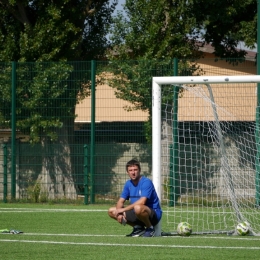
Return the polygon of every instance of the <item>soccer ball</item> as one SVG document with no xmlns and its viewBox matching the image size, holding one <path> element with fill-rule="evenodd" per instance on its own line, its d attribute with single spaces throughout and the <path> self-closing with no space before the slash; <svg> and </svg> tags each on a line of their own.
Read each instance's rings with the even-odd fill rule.
<svg viewBox="0 0 260 260">
<path fill-rule="evenodd" d="M 192 229 L 190 224 L 186 222 L 182 222 L 178 224 L 177 229 L 177 233 L 181 236 L 190 236 L 192 232 Z"/>
<path fill-rule="evenodd" d="M 238 235 L 244 236 L 248 234 L 249 233 L 249 229 L 250 225 L 249 223 L 245 221 L 246 222 L 242 222 L 237 225 L 236 230 Z"/>
</svg>

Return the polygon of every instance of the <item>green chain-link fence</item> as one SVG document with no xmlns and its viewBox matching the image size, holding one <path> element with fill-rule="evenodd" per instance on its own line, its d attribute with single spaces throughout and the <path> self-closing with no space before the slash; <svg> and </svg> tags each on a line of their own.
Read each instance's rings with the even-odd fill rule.
<svg viewBox="0 0 260 260">
<path fill-rule="evenodd" d="M 85 203 L 110 203 L 116 201 L 127 178 L 125 171 L 125 163 L 132 158 L 140 159 L 142 166 L 142 173 L 151 177 L 151 131 L 149 121 L 151 114 L 152 97 L 151 92 L 151 82 L 153 76 L 168 76 L 176 74 L 176 60 L 166 60 L 162 61 L 108 61 L 33 63 L 0 63 L 0 96 L 1 100 L 0 109 L 0 199 L 6 202 L 13 200 L 36 202 L 45 202 L 52 201 L 63 202 L 78 201 Z M 252 60 L 228 60 L 202 59 L 198 61 L 184 60 L 178 61 L 178 75 L 235 75 L 256 74 L 256 63 Z"/>
</svg>

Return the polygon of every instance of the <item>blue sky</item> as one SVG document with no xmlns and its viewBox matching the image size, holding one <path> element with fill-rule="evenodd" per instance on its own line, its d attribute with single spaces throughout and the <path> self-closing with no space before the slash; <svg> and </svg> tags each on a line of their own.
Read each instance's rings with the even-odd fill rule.
<svg viewBox="0 0 260 260">
<path fill-rule="evenodd" d="M 118 8 L 118 10 L 122 10 L 123 8 L 122 9 L 122 4 L 126 3 L 125 2 L 125 0 L 118 0 L 117 10 Z"/>
<path fill-rule="evenodd" d="M 118 3 L 116 8 L 115 13 L 120 10 L 122 11 L 123 9 L 122 4 L 126 3 L 125 2 L 125 0 L 118 0 Z"/>
</svg>

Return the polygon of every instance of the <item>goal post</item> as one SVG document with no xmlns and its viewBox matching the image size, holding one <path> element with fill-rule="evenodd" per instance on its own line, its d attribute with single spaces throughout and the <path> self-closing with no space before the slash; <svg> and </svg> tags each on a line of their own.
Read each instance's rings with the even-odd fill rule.
<svg viewBox="0 0 260 260">
<path fill-rule="evenodd" d="M 256 236 L 260 231 L 259 193 L 260 183 L 259 179 L 260 173 L 259 158 L 260 154 L 259 131 L 259 118 L 256 101 L 257 96 L 256 83 L 260 83 L 260 76 L 252 75 L 240 76 L 192 76 L 152 77 L 152 166 L 153 182 L 161 202 L 167 205 L 167 209 L 163 216 L 167 219 L 167 226 L 172 230 L 169 234 L 175 234 L 178 223 L 184 221 L 189 222 L 192 226 L 194 234 L 220 234 L 232 232 L 239 222 L 246 221 L 251 224 L 250 233 Z M 156 228 L 156 236 L 161 235 L 161 222 Z M 238 111 L 240 106 L 243 112 Z"/>
</svg>

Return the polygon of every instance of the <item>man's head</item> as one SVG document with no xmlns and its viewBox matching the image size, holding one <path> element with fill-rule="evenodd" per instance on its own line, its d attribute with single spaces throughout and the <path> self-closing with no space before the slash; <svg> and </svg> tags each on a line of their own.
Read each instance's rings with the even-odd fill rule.
<svg viewBox="0 0 260 260">
<path fill-rule="evenodd" d="M 140 173 L 141 169 L 140 164 L 137 160 L 130 160 L 126 165 L 126 170 L 129 177 L 132 181 L 133 183 L 137 184 L 141 177 Z"/>
<path fill-rule="evenodd" d="M 140 162 L 134 159 L 130 160 L 128 163 L 127 161 L 126 167 L 126 171 L 128 171 L 128 167 L 131 166 L 137 166 L 140 172 L 141 170 Z"/>
</svg>

